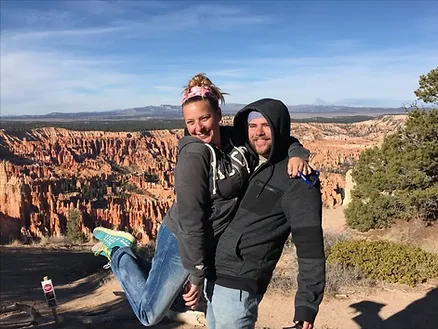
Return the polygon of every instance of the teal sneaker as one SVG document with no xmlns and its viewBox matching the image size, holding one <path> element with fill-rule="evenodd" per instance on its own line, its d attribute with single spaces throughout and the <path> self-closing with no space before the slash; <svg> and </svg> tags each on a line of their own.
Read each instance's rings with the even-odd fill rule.
<svg viewBox="0 0 438 329">
<path fill-rule="evenodd" d="M 101 227 L 98 227 L 93 230 L 93 236 L 98 240 L 102 242 L 102 245 L 96 244 L 92 249 L 92 250 L 96 256 L 99 255 L 105 256 L 109 260 L 111 260 L 111 253 L 113 248 L 118 247 L 118 248 L 125 247 L 132 247 L 136 240 L 134 236 L 127 232 L 113 230 Z"/>
</svg>

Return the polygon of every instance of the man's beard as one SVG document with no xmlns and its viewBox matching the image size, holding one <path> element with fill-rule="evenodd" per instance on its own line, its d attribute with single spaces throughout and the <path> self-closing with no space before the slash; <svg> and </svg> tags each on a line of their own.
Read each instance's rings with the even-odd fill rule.
<svg viewBox="0 0 438 329">
<path fill-rule="evenodd" d="M 250 144 L 255 151 L 260 155 L 264 156 L 265 157 L 269 156 L 271 149 L 272 145 L 272 141 L 270 139 L 260 138 L 255 138 L 257 139 L 252 139 L 250 142 Z M 257 141 L 265 141 L 267 142 L 263 144 L 265 145 L 257 145 Z"/>
</svg>

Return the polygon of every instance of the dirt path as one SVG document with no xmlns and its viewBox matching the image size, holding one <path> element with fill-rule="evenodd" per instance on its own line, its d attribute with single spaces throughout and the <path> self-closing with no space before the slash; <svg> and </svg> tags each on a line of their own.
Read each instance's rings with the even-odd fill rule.
<svg viewBox="0 0 438 329">
<path fill-rule="evenodd" d="M 438 328 L 438 288 L 424 287 L 413 289 L 403 289 L 395 287 L 365 288 L 353 288 L 338 297 L 326 297 L 322 303 L 315 325 L 316 329 L 377 329 L 381 328 L 390 329 L 433 329 Z M 259 328 L 277 329 L 291 324 L 293 313 L 293 296 L 289 295 L 269 293 L 261 304 L 258 324 Z"/>
<path fill-rule="evenodd" d="M 0 271 L 1 285 L 0 293 L 1 305 L 9 305 L 15 302 L 24 303 L 37 309 L 41 313 L 38 328 L 55 328 L 51 311 L 46 305 L 40 282 L 45 275 L 49 276 L 54 284 L 59 306 L 58 311 L 60 317 L 63 322 L 63 328 L 92 328 L 97 326 L 101 328 L 144 328 L 135 317 L 123 296 L 118 295 L 122 290 L 110 271 L 106 271 L 101 268 L 106 262 L 103 257 L 95 257 L 89 252 L 89 248 L 45 247 L 1 247 L 0 251 L 1 273 Z M 29 327 L 29 318 L 25 313 L 15 313 L 0 314 L 0 328 L 11 329 Z M 184 325 L 164 320 L 162 324 L 150 328 L 169 329 L 190 329 L 194 326 Z M 111 314 L 118 314 L 118 318 L 110 318 L 105 315 L 109 310 Z M 104 314 L 99 316 L 85 316 Z"/>
<path fill-rule="evenodd" d="M 41 279 L 47 275 L 53 280 L 60 307 L 58 311 L 63 321 L 62 328 L 73 329 L 98 328 L 123 328 L 136 329 L 144 328 L 132 313 L 119 285 L 110 272 L 101 268 L 106 262 L 103 257 L 95 257 L 89 252 L 89 248 L 74 248 L 63 246 L 35 248 L 37 247 L 0 247 L 1 277 L 0 297 L 2 305 L 18 302 L 25 303 L 38 309 L 41 313 L 39 328 L 55 328 L 51 312 L 46 306 L 40 283 Z M 413 289 L 399 286 L 380 286 L 371 288 L 361 287 L 347 288 L 337 296 L 326 296 L 322 304 L 315 324 L 317 329 L 376 329 L 380 328 L 391 329 L 438 329 L 438 287 L 424 286 Z M 294 291 L 280 293 L 269 290 L 261 304 L 257 329 L 276 329 L 291 324 L 293 313 L 293 299 Z M 325 232 L 345 233 L 345 219 L 341 208 L 324 210 L 323 224 Z M 10 313 L 0 315 L 0 327 L 5 329 L 30 328 L 28 318 L 22 313 Z M 180 324 L 166 320 L 161 324 L 150 328 L 165 329 L 193 329 L 201 327 Z M 291 266 L 283 257 L 278 268 Z"/>
<path fill-rule="evenodd" d="M 325 208 L 323 211 L 323 226 L 324 230 L 341 232 L 346 230 L 345 216 L 343 212 L 343 208 L 341 207 L 336 207 L 338 208 L 331 209 Z"/>
</svg>

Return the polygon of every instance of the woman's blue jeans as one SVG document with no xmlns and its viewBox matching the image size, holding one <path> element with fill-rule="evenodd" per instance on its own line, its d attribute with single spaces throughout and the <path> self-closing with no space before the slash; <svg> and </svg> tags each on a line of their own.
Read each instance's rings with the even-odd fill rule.
<svg viewBox="0 0 438 329">
<path fill-rule="evenodd" d="M 178 250 L 178 244 L 175 236 L 163 222 L 158 231 L 156 243 L 155 253 L 151 263 L 147 262 L 134 254 L 130 248 L 126 247 L 120 248 L 114 251 L 112 256 L 111 265 L 112 270 L 116 278 L 123 288 L 130 304 L 137 317 L 144 326 L 151 326 L 156 324 L 162 320 L 171 306 L 175 299 L 181 292 L 181 290 L 188 278 L 189 274 L 184 268 L 181 261 Z"/>
</svg>

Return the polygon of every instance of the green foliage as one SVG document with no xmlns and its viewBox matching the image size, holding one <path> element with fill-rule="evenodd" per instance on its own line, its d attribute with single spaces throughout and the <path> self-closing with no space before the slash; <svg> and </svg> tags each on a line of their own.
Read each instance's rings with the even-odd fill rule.
<svg viewBox="0 0 438 329">
<path fill-rule="evenodd" d="M 363 275 L 367 278 L 385 281 L 391 283 L 399 283 L 413 285 L 438 277 L 438 254 L 428 253 L 417 247 L 403 244 L 386 241 L 349 240 L 339 242 L 327 250 L 326 253 L 328 263 L 340 263 L 354 269 L 358 267 Z"/>
<path fill-rule="evenodd" d="M 119 173 L 123 175 L 126 175 L 130 173 L 130 171 L 127 167 L 117 164 L 115 161 L 111 160 L 107 160 L 108 164 L 111 166 L 111 170 L 115 172 Z"/>
<path fill-rule="evenodd" d="M 156 173 L 148 172 L 144 172 L 144 177 L 147 182 L 151 182 L 155 183 L 159 182 L 159 179 L 157 174 Z"/>
<path fill-rule="evenodd" d="M 127 192 L 129 193 L 144 194 L 143 192 L 136 184 L 125 181 L 126 182 L 123 182 L 121 186 L 122 190 Z"/>
<path fill-rule="evenodd" d="M 414 92 L 417 97 L 422 100 L 426 103 L 433 103 L 438 104 L 438 66 L 425 75 L 420 76 L 419 84 L 419 88 Z"/>
<path fill-rule="evenodd" d="M 385 138 L 381 147 L 375 147 L 362 152 L 351 176 L 357 184 L 351 194 L 352 200 L 345 212 L 348 226 L 363 231 L 373 228 L 381 228 L 389 226 L 393 220 L 398 218 L 407 220 L 418 218 L 430 222 L 437 221 L 438 215 L 438 108 L 430 111 L 415 109 L 409 112 L 405 127 L 393 134 Z"/>
<path fill-rule="evenodd" d="M 108 186 L 106 182 L 95 178 L 90 181 L 90 185 L 83 184 L 82 189 L 82 195 L 84 199 L 89 200 L 95 200 L 93 199 L 101 200 L 103 199 L 107 192 L 107 188 Z"/>
<path fill-rule="evenodd" d="M 74 179 L 70 179 L 66 178 L 61 180 L 60 179 L 59 192 L 64 194 L 77 192 L 78 190 L 76 186 L 76 182 Z"/>
<path fill-rule="evenodd" d="M 81 225 L 80 227 L 82 216 L 82 215 L 79 209 L 74 209 L 68 212 L 67 220 L 66 235 L 68 240 L 72 243 L 83 243 L 87 240 L 84 234 L 81 230 Z"/>
</svg>

